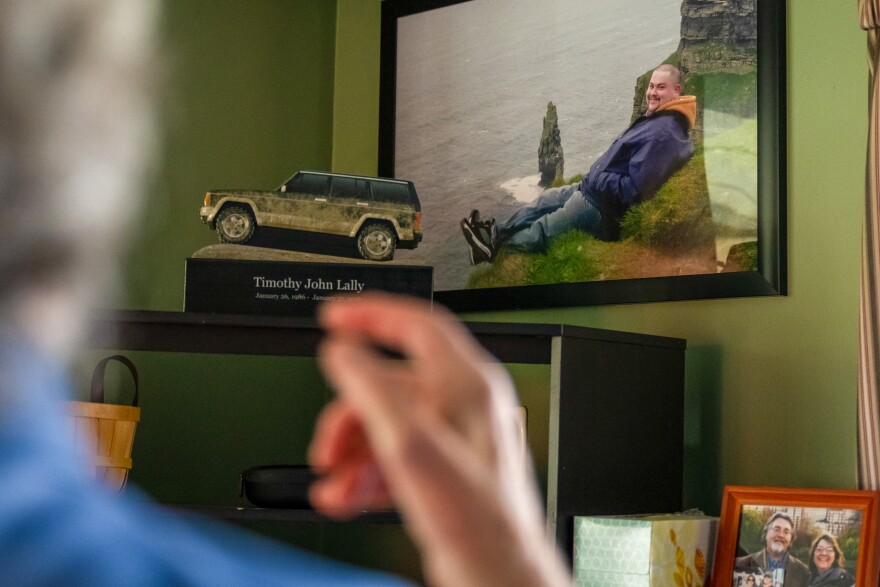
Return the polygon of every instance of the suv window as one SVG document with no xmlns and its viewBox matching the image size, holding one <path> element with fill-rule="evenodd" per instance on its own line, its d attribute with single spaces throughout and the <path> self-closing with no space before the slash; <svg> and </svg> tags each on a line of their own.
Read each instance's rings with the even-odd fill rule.
<svg viewBox="0 0 880 587">
<path fill-rule="evenodd" d="M 326 196 L 329 191 L 329 183 L 330 177 L 323 175 L 303 174 L 297 177 L 291 182 L 292 186 L 288 189 L 293 192 L 319 196 Z"/>
<path fill-rule="evenodd" d="M 332 197 L 337 198 L 369 200 L 369 194 L 366 180 L 344 177 L 334 177 L 332 181 Z"/>
<path fill-rule="evenodd" d="M 373 181 L 371 183 L 374 200 L 378 202 L 388 202 L 402 204 L 410 204 L 411 200 L 407 184 Z"/>
</svg>

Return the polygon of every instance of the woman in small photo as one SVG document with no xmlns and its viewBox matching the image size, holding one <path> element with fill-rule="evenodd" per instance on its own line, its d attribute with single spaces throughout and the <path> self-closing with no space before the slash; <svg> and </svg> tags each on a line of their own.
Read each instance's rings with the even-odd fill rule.
<svg viewBox="0 0 880 587">
<path fill-rule="evenodd" d="M 853 576 L 844 567 L 844 557 L 841 549 L 835 537 L 827 532 L 818 536 L 811 545 L 809 561 L 810 573 L 808 581 L 808 587 L 823 587 L 828 586 L 853 587 L 855 582 Z"/>
</svg>

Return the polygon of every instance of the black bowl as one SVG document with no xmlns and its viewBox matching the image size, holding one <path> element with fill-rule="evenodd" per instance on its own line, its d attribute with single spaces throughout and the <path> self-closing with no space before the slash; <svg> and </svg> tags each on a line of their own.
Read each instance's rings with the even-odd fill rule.
<svg viewBox="0 0 880 587">
<path fill-rule="evenodd" d="M 311 508 L 308 498 L 309 488 L 315 477 L 308 465 L 270 465 L 252 467 L 242 472 L 241 477 L 241 484 L 242 492 L 251 503 L 259 507 L 301 509 Z"/>
</svg>

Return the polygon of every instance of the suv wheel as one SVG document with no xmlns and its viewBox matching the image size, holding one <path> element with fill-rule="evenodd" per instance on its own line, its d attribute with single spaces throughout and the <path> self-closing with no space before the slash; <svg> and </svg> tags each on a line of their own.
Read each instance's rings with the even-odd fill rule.
<svg viewBox="0 0 880 587">
<path fill-rule="evenodd" d="M 393 258 L 395 248 L 397 240 L 393 230 L 387 224 L 373 223 L 368 223 L 360 231 L 357 238 L 357 245 L 359 253 L 364 259 L 376 261 L 387 261 Z"/>
<path fill-rule="evenodd" d="M 237 206 L 225 207 L 217 216 L 216 221 L 216 228 L 220 242 L 238 244 L 242 244 L 248 241 L 253 234 L 255 227 L 255 222 L 252 215 L 247 209 Z"/>
</svg>

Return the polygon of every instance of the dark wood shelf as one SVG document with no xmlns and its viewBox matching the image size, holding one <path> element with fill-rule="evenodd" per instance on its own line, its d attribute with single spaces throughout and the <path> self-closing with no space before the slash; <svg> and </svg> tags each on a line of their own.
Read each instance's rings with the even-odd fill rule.
<svg viewBox="0 0 880 587">
<path fill-rule="evenodd" d="M 265 508 L 250 506 L 219 506 L 176 504 L 164 504 L 169 508 L 178 513 L 185 515 L 189 513 L 235 522 L 271 521 L 305 523 L 339 523 L 339 520 L 325 516 L 312 509 Z M 379 511 L 377 512 L 365 512 L 342 522 L 376 523 L 385 524 L 397 524 L 401 522 L 399 514 L 395 511 Z"/>
<path fill-rule="evenodd" d="M 571 555 L 574 515 L 636 514 L 681 511 L 682 501 L 684 427 L 684 340 L 672 338 L 556 324 L 532 324 L 473 322 L 465 324 L 480 342 L 503 363 L 549 364 L 547 496 L 547 529 Z M 272 316 L 200 314 L 186 312 L 108 311 L 93 315 L 92 347 L 118 350 L 313 357 L 324 332 L 315 320 Z M 230 506 L 193 506 L 175 506 L 192 512 L 235 521 L 272 520 L 294 522 L 326 522 L 331 520 L 309 510 L 284 510 Z M 397 513 L 366 513 L 358 522 L 397 523 Z"/>
<path fill-rule="evenodd" d="M 314 319 L 268 316 L 204 314 L 185 312 L 141 311 L 118 310 L 93 314 L 91 340 L 95 347 L 152 351 L 291 356 L 314 356 L 323 331 Z M 468 322 L 467 326 L 481 344 L 502 362 L 530 364 L 551 364 L 552 340 L 556 338 L 654 346 L 660 348 L 685 349 L 685 341 L 680 339 L 558 324 L 536 324 Z"/>
</svg>

